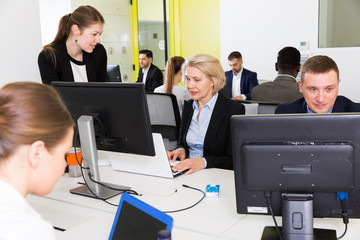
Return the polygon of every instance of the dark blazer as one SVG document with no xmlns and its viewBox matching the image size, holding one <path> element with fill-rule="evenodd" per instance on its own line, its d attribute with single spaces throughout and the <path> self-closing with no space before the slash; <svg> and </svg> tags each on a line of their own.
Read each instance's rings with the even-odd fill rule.
<svg viewBox="0 0 360 240">
<path fill-rule="evenodd" d="M 245 114 L 245 108 L 241 103 L 232 100 L 219 93 L 209 124 L 204 140 L 203 155 L 207 162 L 207 168 L 214 168 L 233 169 L 232 150 L 230 119 L 232 115 L 241 115 Z M 193 106 L 193 99 L 188 101 L 185 101 L 182 116 L 182 122 L 178 144 L 178 148 L 184 148 L 188 157 L 189 154 L 189 148 L 186 142 L 186 138 L 193 114 L 194 111 Z"/>
<path fill-rule="evenodd" d="M 303 95 L 299 89 L 299 85 L 294 78 L 288 75 L 279 75 L 274 79 L 276 80 L 263 83 L 253 88 L 251 93 L 251 97 L 253 101 L 276 103 L 278 104 L 292 101 L 303 97 Z"/>
<path fill-rule="evenodd" d="M 251 94 L 252 88 L 258 85 L 257 73 L 243 68 L 243 70 L 240 83 L 241 87 L 240 85 L 241 94 L 243 94 L 245 95 L 247 99 L 245 100 L 251 100 Z M 226 83 L 228 86 L 230 91 L 230 95 L 232 99 L 235 96 L 232 96 L 232 85 L 233 77 L 233 73 L 230 69 L 230 71 L 225 72 L 226 79 Z"/>
<path fill-rule="evenodd" d="M 278 105 L 275 111 L 275 114 L 303 113 L 307 113 L 307 106 L 304 98 L 302 98 L 291 102 L 285 103 Z M 337 96 L 332 112 L 334 113 L 355 112 L 360 112 L 360 104 L 352 102 L 352 101 L 347 98 L 343 96 Z"/>
<path fill-rule="evenodd" d="M 145 90 L 149 92 L 154 92 L 154 89 L 162 85 L 163 85 L 163 75 L 160 69 L 154 65 L 152 64 L 151 64 L 148 71 L 145 83 Z M 142 68 L 140 68 L 138 77 L 137 82 L 143 82 L 143 77 Z"/>
<path fill-rule="evenodd" d="M 74 82 L 74 78 L 71 66 L 70 61 L 81 64 L 86 64 L 86 70 L 89 83 L 90 82 L 103 82 L 107 81 L 107 56 L 105 48 L 101 44 L 97 44 L 95 48 L 92 53 L 88 53 L 83 51 L 83 62 L 81 63 L 71 58 L 67 52 L 65 41 L 57 44 L 53 46 L 57 52 L 56 53 L 56 65 L 51 59 L 49 53 L 45 51 L 41 51 L 38 57 L 38 64 L 42 81 L 43 83 L 48 84 L 53 81 L 67 81 Z"/>
</svg>

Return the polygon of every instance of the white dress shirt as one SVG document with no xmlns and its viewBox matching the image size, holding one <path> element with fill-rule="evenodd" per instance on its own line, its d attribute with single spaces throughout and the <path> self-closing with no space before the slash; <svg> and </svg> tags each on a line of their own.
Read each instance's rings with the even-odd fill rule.
<svg viewBox="0 0 360 240">
<path fill-rule="evenodd" d="M 143 84 L 145 85 L 146 84 L 146 80 L 149 69 L 151 65 L 148 65 L 150 66 L 146 69 L 142 69 L 143 77 Z"/>
<path fill-rule="evenodd" d="M 74 82 L 88 82 L 88 79 L 86 69 L 86 65 L 84 64 L 79 64 L 75 63 L 72 61 L 70 61 L 71 66 L 74 78 Z"/>
<path fill-rule="evenodd" d="M 54 230 L 51 224 L 43 219 L 28 203 L 20 193 L 11 185 L 4 181 L 0 180 L 0 190 L 1 194 L 0 201 L 0 239 L 3 240 L 54 240 L 56 239 Z"/>
<path fill-rule="evenodd" d="M 233 97 L 238 96 L 242 96 L 243 100 L 246 100 L 246 96 L 243 94 L 241 94 L 241 78 L 243 70 L 243 67 L 239 73 L 236 76 L 233 71 L 232 89 L 232 95 Z"/>
</svg>

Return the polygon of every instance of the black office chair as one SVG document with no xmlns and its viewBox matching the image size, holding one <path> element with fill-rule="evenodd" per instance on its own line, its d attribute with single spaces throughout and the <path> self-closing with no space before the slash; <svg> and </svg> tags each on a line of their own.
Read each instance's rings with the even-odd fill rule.
<svg viewBox="0 0 360 240">
<path fill-rule="evenodd" d="M 179 135 L 181 120 L 177 100 L 175 95 L 173 94 L 147 92 L 146 94 L 149 112 L 151 124 L 152 131 L 155 133 L 161 133 L 164 140 L 164 143 L 167 150 L 172 150 L 176 148 L 177 142 Z"/>
<path fill-rule="evenodd" d="M 107 73 L 108 81 L 111 82 L 122 82 L 121 77 L 120 69 L 119 65 L 107 65 Z"/>
<path fill-rule="evenodd" d="M 225 97 L 230 98 L 230 89 L 228 85 L 226 83 L 224 86 L 220 91 Z"/>
</svg>

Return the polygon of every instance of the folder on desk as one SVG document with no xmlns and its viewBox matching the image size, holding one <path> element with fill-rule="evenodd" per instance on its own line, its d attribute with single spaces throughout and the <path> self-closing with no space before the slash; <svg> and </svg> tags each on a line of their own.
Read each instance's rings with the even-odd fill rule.
<svg viewBox="0 0 360 240">
<path fill-rule="evenodd" d="M 111 231 L 109 238 L 109 240 L 121 239 L 124 240 L 130 240 L 157 239 L 158 232 L 165 229 L 171 231 L 173 226 L 173 218 L 148 204 L 129 194 L 123 193 L 119 203 L 118 207 Z"/>
</svg>

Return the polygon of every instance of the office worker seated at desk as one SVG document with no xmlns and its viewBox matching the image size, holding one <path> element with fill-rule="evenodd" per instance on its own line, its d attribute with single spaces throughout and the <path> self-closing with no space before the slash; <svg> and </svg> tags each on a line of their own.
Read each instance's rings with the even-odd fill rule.
<svg viewBox="0 0 360 240">
<path fill-rule="evenodd" d="M 80 6 L 73 12 L 62 17 L 59 24 L 59 29 L 55 39 L 51 43 L 46 45 L 40 53 L 38 57 L 38 64 L 41 76 L 42 82 L 49 85 L 52 81 L 91 82 L 102 82 L 107 81 L 107 56 L 105 48 L 100 43 L 100 36 L 103 31 L 104 18 L 96 9 L 90 6 Z"/>
<path fill-rule="evenodd" d="M 304 96 L 299 90 L 299 86 L 296 79 L 301 67 L 300 58 L 301 57 L 300 53 L 296 48 L 292 47 L 285 47 L 278 52 L 277 61 L 275 64 L 275 69 L 278 73 L 278 75 L 274 81 L 266 82 L 261 84 L 257 86 L 252 89 L 251 95 L 252 100 L 262 102 L 278 103 L 283 103 L 295 100 Z"/>
<path fill-rule="evenodd" d="M 301 79 L 299 82 L 300 92 L 302 92 L 304 97 L 294 101 L 278 105 L 275 111 L 276 114 L 295 113 L 330 113 L 353 112 L 360 112 L 360 105 L 343 96 L 338 96 L 339 86 L 340 81 L 338 68 L 335 62 L 329 57 L 320 55 L 309 58 L 303 65 L 301 75 Z"/>
<path fill-rule="evenodd" d="M 204 54 L 198 54 L 191 57 L 184 63 L 183 68 L 186 84 L 192 99 L 185 102 L 182 117 L 182 125 L 180 131 L 180 136 L 177 149 L 168 153 L 169 159 L 173 161 L 180 158 L 180 163 L 173 167 L 173 170 L 182 172 L 188 170 L 185 174 L 190 174 L 205 168 L 214 168 L 233 169 L 231 142 L 230 119 L 232 115 L 236 115 L 245 114 L 245 109 L 243 105 L 224 96 L 219 92 L 225 83 L 224 72 L 218 59 L 212 56 Z"/>
<path fill-rule="evenodd" d="M 185 61 L 184 57 L 179 56 L 175 56 L 168 59 L 166 66 L 165 73 L 165 78 L 164 85 L 157 87 L 154 91 L 154 92 L 161 93 L 166 93 L 173 94 L 176 96 L 178 104 L 180 115 L 181 116 L 184 103 L 185 100 L 190 100 L 191 98 L 189 92 L 186 87 L 179 85 L 182 79 L 182 68 L 181 70 L 182 65 Z"/>
<path fill-rule="evenodd" d="M 234 51 L 228 57 L 228 62 L 231 68 L 230 71 L 225 72 L 226 80 L 226 85 L 228 86 L 230 93 L 230 97 L 239 100 L 251 100 L 251 92 L 253 88 L 258 85 L 257 73 L 244 68 L 243 67 L 243 61 L 242 56 L 240 52 Z"/>
<path fill-rule="evenodd" d="M 25 200 L 26 194 L 44 195 L 49 194 L 59 178 L 63 175 L 66 166 L 65 155 L 72 146 L 74 124 L 71 116 L 58 94 L 51 86 L 33 82 L 15 82 L 7 85 L 0 89 L 0 190 L 1 194 L 0 201 L 0 239 L 29 239 L 33 240 L 44 239 L 50 240 L 55 238 L 55 233 L 52 225 L 41 217 Z"/>
<path fill-rule="evenodd" d="M 139 61 L 140 67 L 137 82 L 143 82 L 145 86 L 145 90 L 149 92 L 154 92 L 154 89 L 162 85 L 163 83 L 163 75 L 160 69 L 152 63 L 153 59 L 153 52 L 147 49 L 143 50 L 139 51 Z"/>
</svg>

